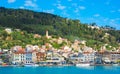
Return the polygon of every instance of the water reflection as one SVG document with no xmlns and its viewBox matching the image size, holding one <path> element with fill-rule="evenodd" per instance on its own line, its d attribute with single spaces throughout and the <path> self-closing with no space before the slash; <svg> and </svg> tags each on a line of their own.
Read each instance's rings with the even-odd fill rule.
<svg viewBox="0 0 120 74">
<path fill-rule="evenodd" d="M 103 66 L 104 69 L 112 70 L 114 68 L 111 66 Z"/>
<path fill-rule="evenodd" d="M 86 69 L 90 70 L 94 70 L 94 66 L 77 66 L 77 68 Z"/>
</svg>

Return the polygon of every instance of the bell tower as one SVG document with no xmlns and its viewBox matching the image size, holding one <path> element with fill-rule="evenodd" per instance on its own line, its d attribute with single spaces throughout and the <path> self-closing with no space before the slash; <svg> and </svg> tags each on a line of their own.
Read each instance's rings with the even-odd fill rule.
<svg viewBox="0 0 120 74">
<path fill-rule="evenodd" d="M 48 38 L 49 37 L 48 32 L 48 30 L 46 30 L 46 37 Z"/>
</svg>

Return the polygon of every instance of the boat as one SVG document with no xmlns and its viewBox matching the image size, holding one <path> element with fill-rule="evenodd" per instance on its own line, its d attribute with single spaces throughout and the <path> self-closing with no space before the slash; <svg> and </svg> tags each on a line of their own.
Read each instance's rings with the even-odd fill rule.
<svg viewBox="0 0 120 74">
<path fill-rule="evenodd" d="M 40 66 L 37 64 L 32 65 L 35 67 L 36 67 Z"/>
<path fill-rule="evenodd" d="M 79 63 L 77 64 L 76 65 L 76 66 L 81 67 L 91 66 L 90 65 L 90 63 Z"/>
<path fill-rule="evenodd" d="M 3 67 L 8 66 L 10 66 L 6 63 L 2 63 L 2 65 Z"/>
<path fill-rule="evenodd" d="M 28 67 L 38 67 L 40 65 L 36 64 L 26 64 L 23 66 Z"/>
<path fill-rule="evenodd" d="M 112 64 L 112 66 L 119 66 L 119 64 L 115 63 L 117 64 Z"/>
</svg>

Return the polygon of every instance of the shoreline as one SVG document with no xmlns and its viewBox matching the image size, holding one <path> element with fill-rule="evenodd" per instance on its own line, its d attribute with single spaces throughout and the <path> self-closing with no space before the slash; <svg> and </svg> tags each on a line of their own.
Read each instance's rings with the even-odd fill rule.
<svg viewBox="0 0 120 74">
<path fill-rule="evenodd" d="M 16 65 L 8 65 L 4 66 L 0 65 L 0 67 L 58 67 L 56 66 L 61 67 L 70 66 L 74 66 L 78 67 L 75 65 L 42 65 L 34 66 L 30 65 L 28 66 L 22 65 L 24 66 Z M 120 66 L 120 64 L 116 65 L 108 64 L 98 64 L 94 65 L 91 65 L 87 67 L 94 66 Z"/>
</svg>

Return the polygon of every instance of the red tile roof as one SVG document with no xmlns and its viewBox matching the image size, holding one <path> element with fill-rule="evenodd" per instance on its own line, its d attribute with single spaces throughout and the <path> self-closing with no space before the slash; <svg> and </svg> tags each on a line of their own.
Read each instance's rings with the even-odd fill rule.
<svg viewBox="0 0 120 74">
<path fill-rule="evenodd" d="M 13 53 L 18 54 L 25 54 L 25 49 L 21 48 L 19 49 L 15 52 Z"/>
</svg>

